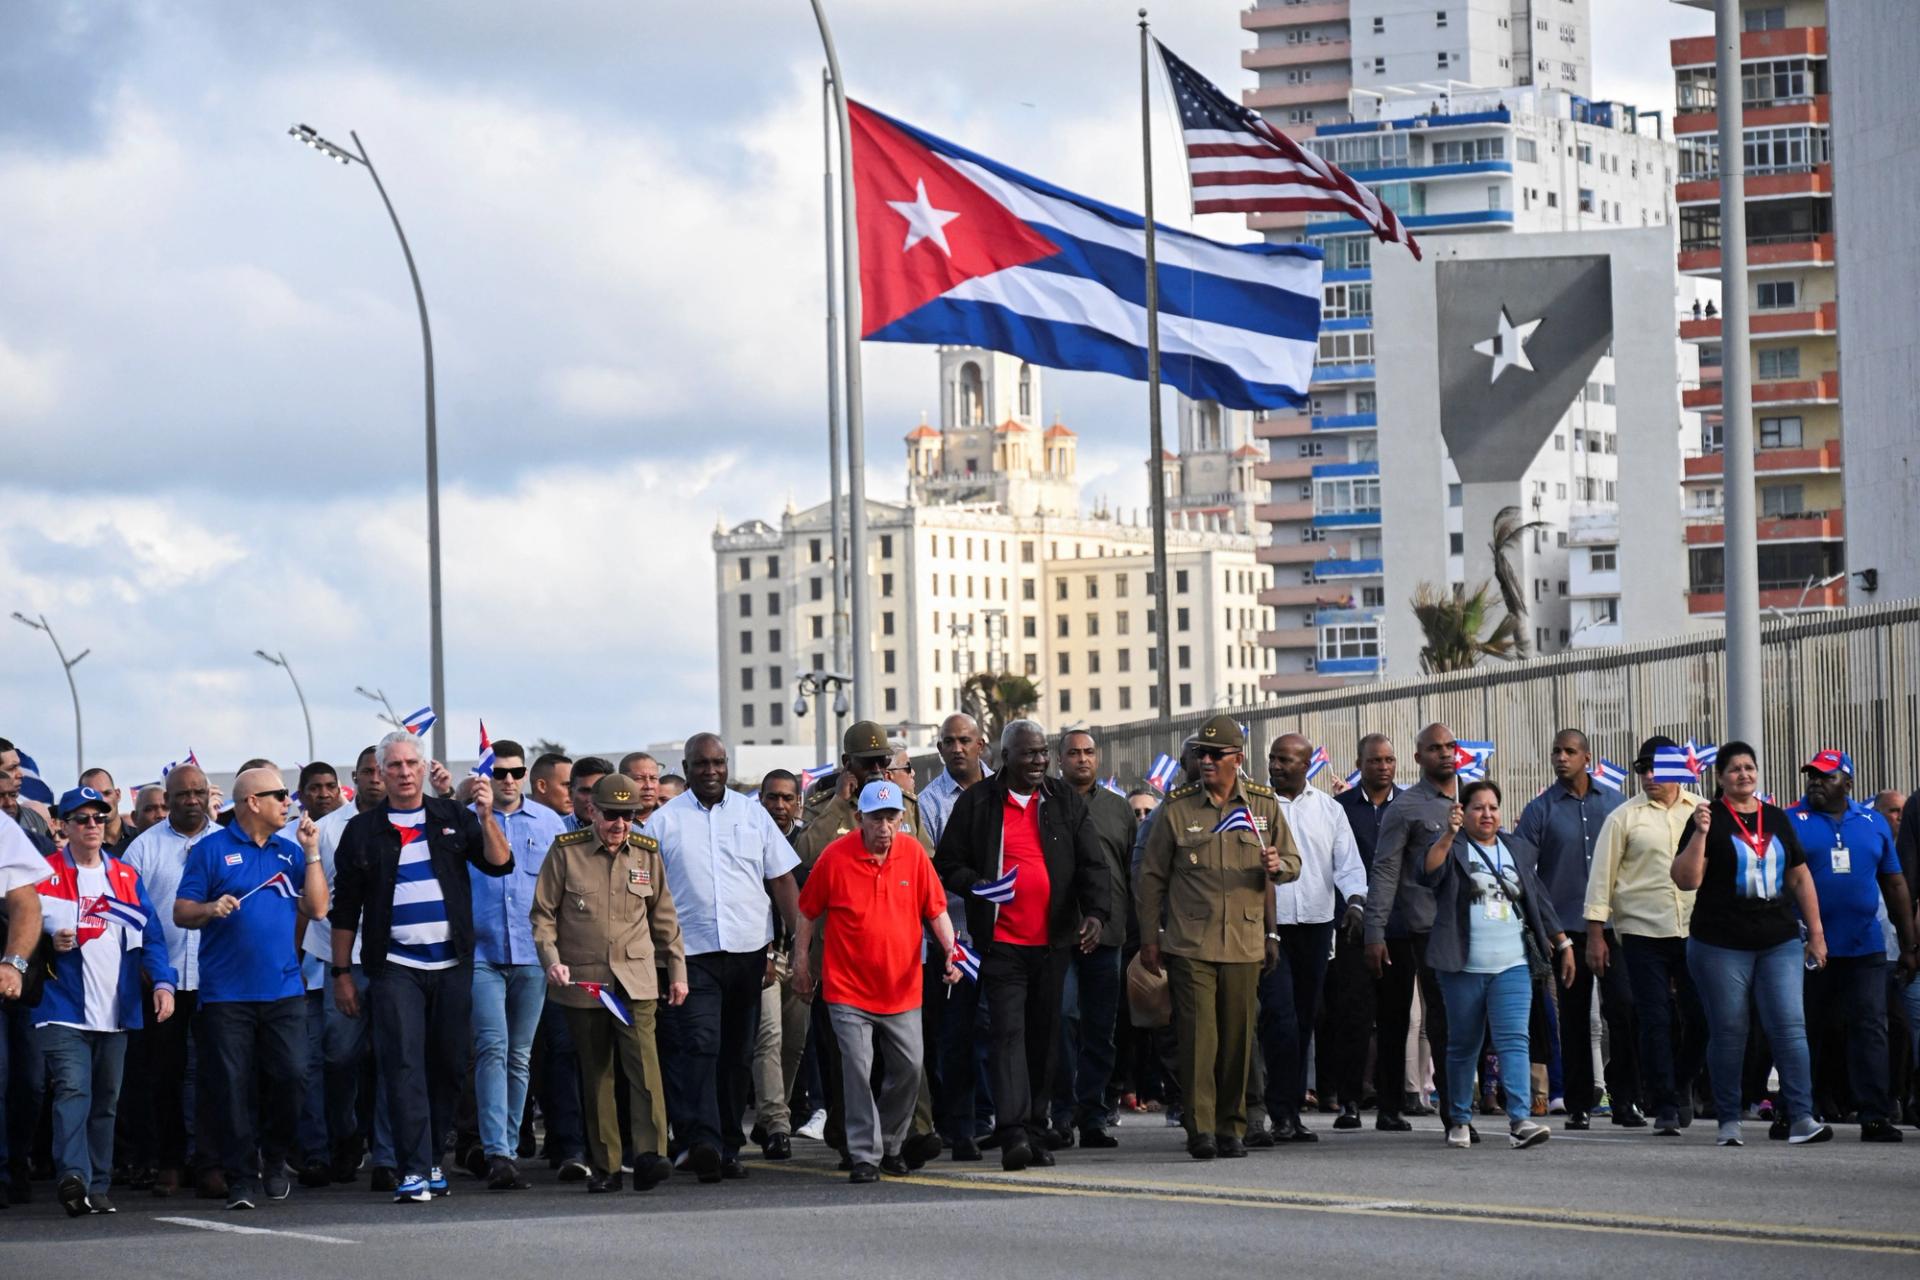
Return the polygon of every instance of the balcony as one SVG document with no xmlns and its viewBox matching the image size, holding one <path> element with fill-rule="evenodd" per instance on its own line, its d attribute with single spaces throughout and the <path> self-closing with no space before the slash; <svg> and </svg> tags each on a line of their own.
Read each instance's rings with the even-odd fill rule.
<svg viewBox="0 0 1920 1280">
<path fill-rule="evenodd" d="M 1743 195 L 1748 201 L 1802 197 L 1831 197 L 1833 193 L 1832 168 L 1830 162 L 1790 169 L 1747 173 L 1743 180 Z M 1716 174 L 1695 175 L 1675 184 L 1675 198 L 1678 205 L 1717 205 L 1720 199 L 1720 183 Z"/>
<path fill-rule="evenodd" d="M 1260 684 L 1263 691 L 1282 693 L 1308 693 L 1337 688 L 1349 682 L 1335 676 L 1324 676 L 1314 672 L 1269 675 L 1261 677 Z"/>
<path fill-rule="evenodd" d="M 1315 432 L 1327 431 L 1372 430 L 1378 427 L 1378 418 L 1375 412 L 1339 415 L 1317 416 L 1310 419 L 1311 430 Z"/>
<path fill-rule="evenodd" d="M 1322 38 L 1312 41 L 1244 50 L 1241 55 L 1243 68 L 1254 71 L 1328 62 L 1350 63 L 1351 43 L 1345 39 Z"/>
<path fill-rule="evenodd" d="M 1378 527 L 1381 522 L 1381 510 L 1376 508 L 1324 513 L 1316 512 L 1311 520 L 1315 528 L 1325 530 Z"/>
<path fill-rule="evenodd" d="M 1354 477 L 1377 477 L 1380 473 L 1380 463 L 1376 460 L 1323 461 L 1315 465 L 1312 470 L 1312 476 L 1316 479 L 1330 479 Z"/>
<path fill-rule="evenodd" d="M 1243 29 L 1254 31 L 1289 28 L 1322 21 L 1347 21 L 1350 15 L 1349 0 L 1322 0 L 1324 2 L 1247 8 L 1241 12 L 1240 23 Z"/>
<path fill-rule="evenodd" d="M 1307 521 L 1312 519 L 1314 513 L 1312 500 L 1258 504 L 1254 508 L 1254 519 L 1268 523 L 1281 523 Z"/>
<path fill-rule="evenodd" d="M 1751 338 L 1767 338 L 1797 336 L 1830 336 L 1837 333 L 1837 303 L 1826 303 L 1810 310 L 1749 313 L 1749 334 Z M 1722 335 L 1722 319 L 1717 316 L 1711 318 L 1683 319 L 1680 324 L 1680 336 L 1687 341 L 1718 341 Z"/>
<path fill-rule="evenodd" d="M 1820 94 L 1798 99 L 1765 100 L 1743 104 L 1742 121 L 1743 129 L 1804 124 L 1830 124 L 1830 95 Z M 1675 114 L 1673 130 L 1676 136 L 1716 133 L 1718 127 L 1718 112 L 1712 109 L 1698 110 L 1682 109 Z"/>
<path fill-rule="evenodd" d="M 1263 419 L 1257 419 L 1252 426 L 1255 438 L 1268 440 L 1306 437 L 1314 429 L 1311 421 L 1306 414 L 1282 413 L 1271 414 Z"/>
<path fill-rule="evenodd" d="M 1371 382 L 1375 380 L 1375 367 L 1372 363 L 1339 365 L 1335 364 L 1315 365 L 1310 379 L 1312 385 L 1332 385 L 1356 382 Z"/>
<path fill-rule="evenodd" d="M 1326 102 L 1344 104 L 1352 87 L 1350 79 L 1338 78 L 1328 75 L 1304 83 L 1266 86 L 1248 91 L 1243 95 L 1243 105 L 1256 110 L 1288 107 Z"/>
<path fill-rule="evenodd" d="M 1842 447 L 1838 439 L 1810 449 L 1771 449 L 1758 451 L 1755 456 L 1755 472 L 1759 476 L 1836 473 L 1841 470 Z M 1684 480 L 1718 479 L 1724 470 L 1724 456 L 1721 452 L 1683 459 Z"/>
<path fill-rule="evenodd" d="M 1316 628 L 1308 626 L 1263 631 L 1258 634 L 1257 641 L 1261 647 L 1272 649 L 1314 649 L 1318 642 L 1318 632 Z"/>
<path fill-rule="evenodd" d="M 1317 562 L 1314 567 L 1315 576 L 1324 581 L 1338 579 L 1380 577 L 1383 573 L 1383 560 L 1376 558 L 1362 559 L 1328 559 Z"/>
<path fill-rule="evenodd" d="M 1751 385 L 1751 398 L 1754 408 L 1802 405 L 1837 404 L 1839 400 L 1838 371 L 1827 371 L 1810 380 L 1754 381 Z M 1720 409 L 1723 399 L 1721 382 L 1716 381 L 1698 388 L 1682 389 L 1682 407 L 1691 410 Z M 1688 468 L 1707 459 L 1687 459 Z M 1830 445 L 1837 459 L 1838 442 Z"/>
<path fill-rule="evenodd" d="M 1312 564 L 1332 554 L 1345 554 L 1347 548 L 1341 544 L 1318 541 L 1310 542 L 1269 544 L 1255 548 L 1255 560 L 1265 564 L 1296 566 Z"/>
<path fill-rule="evenodd" d="M 1760 271 L 1808 266 L 1832 266 L 1835 260 L 1834 235 L 1830 232 L 1778 240 L 1770 238 L 1749 239 L 1747 257 L 1749 269 Z M 1682 250 L 1679 255 L 1679 270 L 1685 274 L 1718 275 L 1721 262 L 1721 249 L 1716 246 Z"/>
<path fill-rule="evenodd" d="M 1772 30 L 1742 32 L 1739 52 L 1743 62 L 1804 56 L 1825 58 L 1827 54 L 1827 31 L 1825 27 L 1797 27 Z M 1670 65 L 1674 68 L 1715 65 L 1716 59 L 1716 37 L 1702 36 L 1670 40 Z M 1297 8 L 1285 11 L 1299 12 Z"/>
<path fill-rule="evenodd" d="M 1368 676 L 1377 675 L 1381 669 L 1382 659 L 1377 656 L 1369 657 L 1341 659 L 1321 658 L 1316 663 L 1316 671 L 1323 674 L 1345 676 Z"/>
<path fill-rule="evenodd" d="M 1763 518 L 1757 521 L 1757 539 L 1762 542 L 1815 541 L 1841 541 L 1844 537 L 1844 511 L 1803 513 L 1784 517 Z M 1685 530 L 1685 540 L 1689 547 L 1724 545 L 1724 524 L 1715 520 L 1688 524 Z"/>
<path fill-rule="evenodd" d="M 1310 457 L 1297 457 L 1255 463 L 1254 473 L 1256 480 L 1273 481 L 1296 481 L 1310 478 L 1321 459 Z"/>
<path fill-rule="evenodd" d="M 1760 595 L 1761 610 L 1775 609 L 1790 613 L 1802 609 L 1825 609 L 1844 608 L 1847 603 L 1846 583 L 1842 581 L 1809 589 L 1805 583 L 1778 584 L 1762 581 Z M 1705 584 L 1709 589 L 1691 591 L 1688 596 L 1688 606 L 1690 614 L 1718 616 L 1725 614 L 1725 595 L 1717 584 Z"/>
<path fill-rule="evenodd" d="M 1313 621 L 1315 627 L 1323 627 L 1335 625 L 1379 623 L 1384 611 L 1379 607 L 1363 608 L 1358 609 L 1346 608 L 1337 609 L 1327 608 L 1316 610 Z"/>
<path fill-rule="evenodd" d="M 1352 607 L 1354 598 L 1352 590 L 1339 583 L 1304 583 L 1282 585 L 1268 588 L 1258 593 L 1258 602 L 1267 606 L 1323 606 L 1344 608 Z"/>
</svg>

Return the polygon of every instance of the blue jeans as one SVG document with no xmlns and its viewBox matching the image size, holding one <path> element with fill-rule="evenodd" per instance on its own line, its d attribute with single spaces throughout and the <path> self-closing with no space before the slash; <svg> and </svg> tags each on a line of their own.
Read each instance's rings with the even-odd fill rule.
<svg viewBox="0 0 1920 1280">
<path fill-rule="evenodd" d="M 1483 1024 L 1490 1027 L 1499 1062 L 1510 1124 L 1516 1125 L 1529 1118 L 1531 1104 L 1529 1023 L 1533 988 L 1527 964 L 1521 963 L 1496 974 L 1435 971 L 1446 1008 L 1449 1037 L 1447 1043 L 1448 1090 L 1446 1100 L 1449 1125 L 1471 1125 L 1473 1096 Z"/>
<path fill-rule="evenodd" d="M 473 970 L 472 1021 L 476 1110 L 481 1141 L 487 1155 L 513 1158 L 517 1152 L 521 1119 L 528 1090 L 530 1055 L 545 999 L 546 977 L 538 965 L 500 965 L 476 959 Z"/>
<path fill-rule="evenodd" d="M 45 1091 L 45 1064 L 32 1018 L 35 1010 L 13 1003 L 0 1006 L 0 1162 L 16 1156 L 23 1166 L 28 1161 Z"/>
<path fill-rule="evenodd" d="M 1725 1119 L 1741 1116 L 1742 1070 L 1748 1042 L 1750 1001 L 1756 1008 L 1777 1068 L 1789 1122 L 1812 1116 L 1811 1080 L 1803 1010 L 1804 948 L 1797 938 L 1763 950 L 1724 949 L 1689 938 L 1686 957 L 1706 1012 L 1708 1031 L 1707 1061 L 1718 1116 Z"/>
<path fill-rule="evenodd" d="M 307 1050 L 303 1065 L 304 1077 L 298 1143 L 302 1157 L 308 1163 L 326 1163 L 330 1154 L 326 1106 L 325 1052 L 326 1008 L 331 999 L 328 991 L 324 987 L 306 992 Z"/>
<path fill-rule="evenodd" d="M 329 989 L 324 1003 L 325 1035 L 324 1052 L 328 1132 L 335 1147 L 357 1138 L 365 1127 L 361 1119 L 362 1077 L 372 1079 L 372 1137 L 369 1155 L 373 1167 L 394 1168 L 395 1163 L 386 1092 L 379 1083 L 377 1067 L 369 1072 L 372 1038 L 368 980 L 362 968 L 356 964 L 351 971 L 361 1008 L 360 1016 L 351 1019 L 340 1013 Z"/>
<path fill-rule="evenodd" d="M 116 1117 L 127 1041 L 126 1032 L 88 1031 L 50 1024 L 37 1029 L 52 1098 L 52 1147 L 57 1179 L 77 1174 L 91 1193 L 107 1193 L 112 1175 Z"/>
</svg>

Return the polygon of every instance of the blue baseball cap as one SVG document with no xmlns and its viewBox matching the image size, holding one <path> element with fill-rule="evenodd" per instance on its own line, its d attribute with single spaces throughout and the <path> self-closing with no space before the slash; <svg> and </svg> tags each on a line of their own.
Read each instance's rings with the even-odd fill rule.
<svg viewBox="0 0 1920 1280">
<path fill-rule="evenodd" d="M 82 786 L 69 790 L 61 796 L 58 806 L 58 815 L 63 819 L 87 806 L 96 805 L 111 814 L 113 805 L 95 788 Z"/>
<path fill-rule="evenodd" d="M 1829 775 L 1839 772 L 1851 777 L 1854 773 L 1854 764 L 1849 754 L 1840 750 L 1829 748 L 1816 753 L 1802 768 L 1803 772 L 1814 772 Z"/>
<path fill-rule="evenodd" d="M 858 804 L 859 811 L 864 814 L 890 810 L 897 811 L 904 809 L 904 803 L 900 789 L 896 784 L 885 780 L 876 780 L 866 784 L 860 793 Z"/>
</svg>

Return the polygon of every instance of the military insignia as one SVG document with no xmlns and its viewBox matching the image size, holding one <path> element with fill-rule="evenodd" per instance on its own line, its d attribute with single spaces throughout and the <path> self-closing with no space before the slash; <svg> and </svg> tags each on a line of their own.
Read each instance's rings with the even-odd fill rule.
<svg viewBox="0 0 1920 1280">
<path fill-rule="evenodd" d="M 651 885 L 650 869 L 637 867 L 629 870 L 628 875 L 629 885 Z"/>
<path fill-rule="evenodd" d="M 1189 824 L 1185 830 L 1189 833 L 1201 833 L 1204 829 L 1202 824 Z"/>
<path fill-rule="evenodd" d="M 1255 815 L 1253 820 L 1256 830 L 1263 835 L 1268 831 L 1269 821 L 1266 817 Z"/>
<path fill-rule="evenodd" d="M 1188 856 L 1190 864 L 1197 865 L 1198 859 L 1198 855 L 1197 850 L 1189 852 Z"/>
<path fill-rule="evenodd" d="M 576 910 L 586 911 L 586 903 L 584 898 L 576 897 Z"/>
</svg>

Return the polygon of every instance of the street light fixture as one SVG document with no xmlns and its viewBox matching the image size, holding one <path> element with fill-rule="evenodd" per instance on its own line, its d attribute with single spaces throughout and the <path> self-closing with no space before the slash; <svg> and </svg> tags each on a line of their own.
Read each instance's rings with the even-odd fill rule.
<svg viewBox="0 0 1920 1280">
<path fill-rule="evenodd" d="M 313 732 L 309 710 L 304 698 L 304 694 L 293 670 L 284 653 L 270 654 L 263 650 L 255 649 L 255 656 L 270 664 L 285 669 L 296 692 L 305 722 L 307 741 L 307 749 L 306 762 L 310 763 L 316 758 Z"/>
<path fill-rule="evenodd" d="M 808 699 L 813 698 L 823 704 L 828 690 L 834 693 L 832 708 L 836 717 L 845 717 L 851 707 L 845 689 L 854 683 L 850 676 L 837 673 L 811 671 L 802 673 L 797 679 L 798 693 L 794 707 L 796 717 L 805 717 L 808 710 Z M 824 705 L 818 708 L 819 713 L 816 725 L 816 745 L 823 761 L 829 758 L 828 728 Z"/>
<path fill-rule="evenodd" d="M 376 717 L 397 729 L 404 729 L 404 724 L 394 712 L 383 690 L 376 689 L 371 691 L 362 686 L 355 686 L 355 692 L 371 701 L 377 701 L 384 709 L 384 714 Z"/>
<path fill-rule="evenodd" d="M 391 201 L 356 131 L 349 131 L 354 146 L 351 151 L 326 139 L 307 124 L 291 125 L 289 135 L 321 154 L 346 166 L 357 162 L 366 168 L 386 209 L 400 243 L 416 299 L 423 346 L 425 377 L 425 413 L 429 564 L 431 704 L 442 716 L 432 728 L 432 757 L 446 759 L 444 652 L 443 642 L 436 407 L 432 339 L 426 302 L 411 249 Z"/>
<path fill-rule="evenodd" d="M 45 633 L 54 647 L 69 684 L 75 717 L 76 779 L 85 770 L 81 707 L 73 674 L 73 668 L 90 653 L 90 648 L 83 650 L 72 658 L 68 659 L 53 630 L 43 614 L 36 619 L 28 617 L 15 610 L 11 615 L 13 619 L 28 627 Z"/>
</svg>

